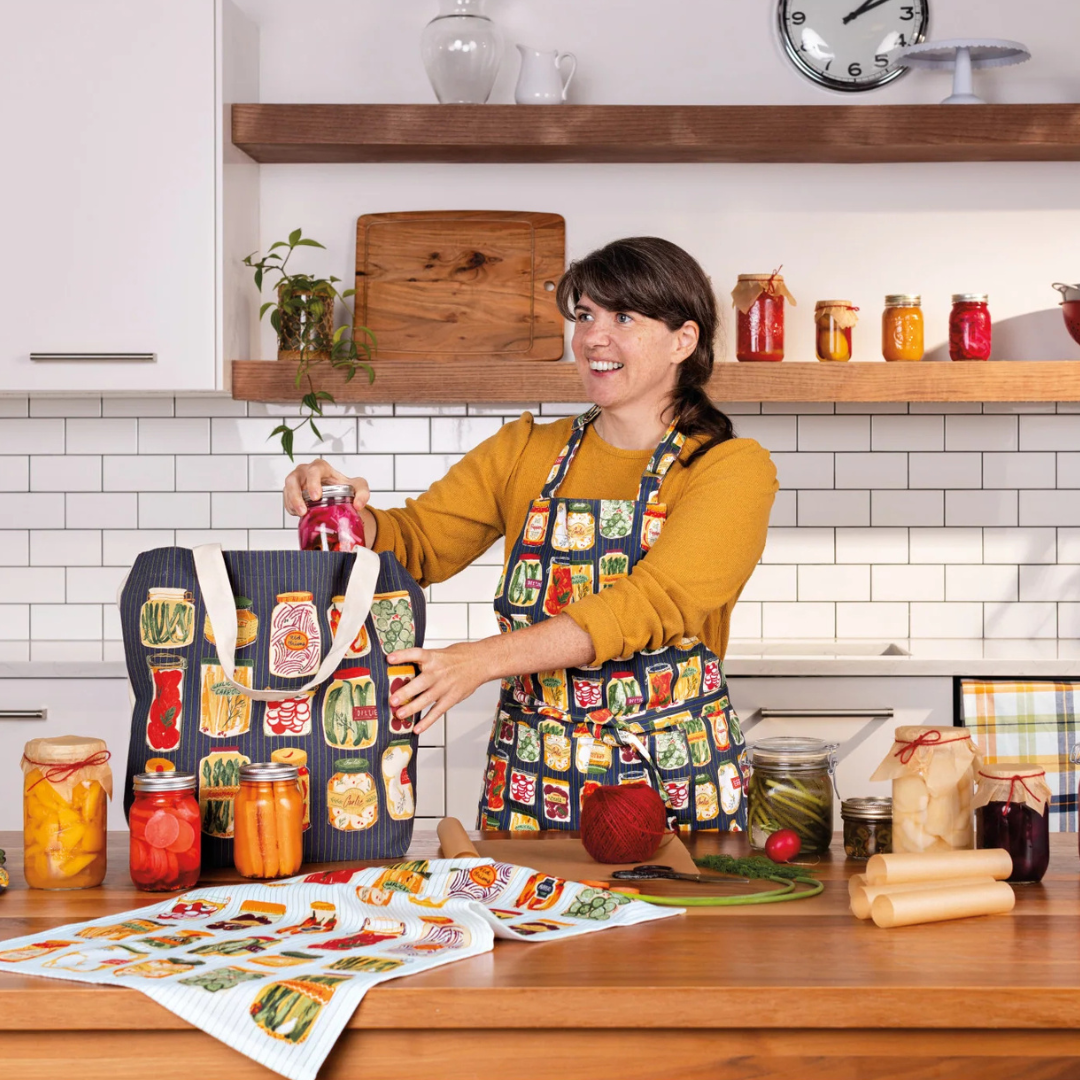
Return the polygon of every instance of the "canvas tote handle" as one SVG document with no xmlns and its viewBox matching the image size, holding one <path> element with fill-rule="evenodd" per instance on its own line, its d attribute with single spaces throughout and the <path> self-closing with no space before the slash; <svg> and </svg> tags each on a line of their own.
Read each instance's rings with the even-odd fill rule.
<svg viewBox="0 0 1080 1080">
<path fill-rule="evenodd" d="M 318 671 L 309 682 L 300 687 L 275 690 L 259 690 L 246 686 L 235 679 L 235 654 L 238 627 L 233 586 L 229 579 L 220 544 L 208 544 L 195 547 L 193 553 L 196 575 L 206 610 L 216 641 L 218 658 L 228 683 L 246 697 L 263 702 L 288 700 L 301 697 L 308 691 L 321 685 L 334 673 L 348 648 L 359 633 L 370 611 L 380 568 L 380 558 L 368 548 L 355 550 L 355 560 L 345 592 L 340 621 L 331 647 L 324 657 Z"/>
</svg>

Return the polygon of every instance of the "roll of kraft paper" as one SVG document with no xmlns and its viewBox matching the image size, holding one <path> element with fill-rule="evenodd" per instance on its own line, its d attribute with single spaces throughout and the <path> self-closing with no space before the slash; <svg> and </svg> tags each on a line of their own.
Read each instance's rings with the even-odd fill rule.
<svg viewBox="0 0 1080 1080">
<path fill-rule="evenodd" d="M 875 885 L 986 877 L 1001 881 L 1012 874 L 1012 858 L 1005 849 L 993 848 L 989 849 L 926 853 L 893 853 L 873 856 L 868 860 L 866 874 L 868 884 Z"/>
<path fill-rule="evenodd" d="M 888 928 L 1010 912 L 1015 905 L 1015 894 L 1009 885 L 999 880 L 981 885 L 947 888 L 929 888 L 917 891 L 880 895 L 871 904 L 871 915 L 876 927 Z"/>
<path fill-rule="evenodd" d="M 853 914 L 859 919 L 866 920 L 871 918 L 871 905 L 878 896 L 935 889 L 967 887 L 992 883 L 993 879 L 986 877 L 973 879 L 953 879 L 936 882 L 913 882 L 890 885 L 866 885 L 850 892 L 850 907 Z"/>
<path fill-rule="evenodd" d="M 449 859 L 467 857 L 478 858 L 479 854 L 472 842 L 468 838 L 466 832 L 460 821 L 456 818 L 448 817 L 441 820 L 437 826 L 437 833 L 443 858 Z"/>
<path fill-rule="evenodd" d="M 848 885 L 849 897 L 854 895 L 857 891 L 867 886 L 868 882 L 867 878 L 865 874 L 856 874 L 851 876 L 848 881 Z"/>
</svg>

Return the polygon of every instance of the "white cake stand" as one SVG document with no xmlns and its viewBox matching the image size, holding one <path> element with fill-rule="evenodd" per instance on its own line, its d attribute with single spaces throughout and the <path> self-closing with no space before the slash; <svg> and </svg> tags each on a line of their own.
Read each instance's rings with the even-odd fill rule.
<svg viewBox="0 0 1080 1080">
<path fill-rule="evenodd" d="M 1025 46 L 1017 42 L 997 39 L 952 39 L 925 43 L 894 50 L 893 58 L 906 66 L 936 69 L 954 69 L 953 92 L 942 104 L 983 104 L 982 100 L 972 92 L 972 69 L 1017 64 L 1029 60 L 1031 54 Z"/>
</svg>

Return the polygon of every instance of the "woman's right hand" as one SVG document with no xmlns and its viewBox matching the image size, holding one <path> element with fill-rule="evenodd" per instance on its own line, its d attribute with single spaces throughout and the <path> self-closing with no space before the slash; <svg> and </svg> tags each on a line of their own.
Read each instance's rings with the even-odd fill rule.
<svg viewBox="0 0 1080 1080">
<path fill-rule="evenodd" d="M 325 460 L 317 459 L 310 463 L 297 466 L 285 479 L 283 495 L 285 508 L 289 514 L 301 518 L 306 512 L 307 508 L 304 498 L 305 491 L 313 501 L 321 498 L 323 483 L 339 483 L 351 485 L 355 492 L 354 505 L 365 521 L 365 529 L 371 514 L 364 509 L 370 498 L 370 487 L 364 478 L 350 478 L 337 471 Z"/>
</svg>

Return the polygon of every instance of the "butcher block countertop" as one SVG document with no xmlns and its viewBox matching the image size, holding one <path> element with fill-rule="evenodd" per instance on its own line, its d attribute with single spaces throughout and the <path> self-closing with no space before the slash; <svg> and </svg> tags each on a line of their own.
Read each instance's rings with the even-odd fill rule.
<svg viewBox="0 0 1080 1080">
<path fill-rule="evenodd" d="M 750 907 L 691 909 L 683 916 L 542 945 L 498 941 L 493 952 L 371 989 L 320 1073 L 320 1080 L 362 1076 L 391 1077 L 630 1080 L 703 1080 L 721 1075 L 792 1080 L 832 1080 L 836 1077 L 1010 1080 L 1080 1077 L 1080 964 L 1077 959 L 1080 874 L 1076 835 L 1053 835 L 1051 868 L 1042 885 L 1017 887 L 1017 908 L 1009 915 L 882 931 L 848 913 L 846 878 L 863 865 L 846 861 L 839 843 L 819 864 L 826 892 L 806 901 Z M 275 1075 L 192 1027 L 136 991 L 0 974 L 0 1076 L 92 1080 L 267 1079 Z M 0 940 L 151 904 L 156 897 L 136 891 L 127 878 L 126 833 L 110 834 L 110 870 L 102 888 L 76 892 L 33 892 L 22 885 L 20 834 L 0 833 L 14 883 L 0 898 Z M 692 852 L 746 853 L 742 836 L 713 834 L 691 839 Z M 708 890 L 694 884 L 649 882 L 648 891 L 678 896 Z M 435 833 L 417 831 L 410 856 L 437 857 Z M 213 871 L 202 884 L 235 880 L 231 872 Z"/>
</svg>

